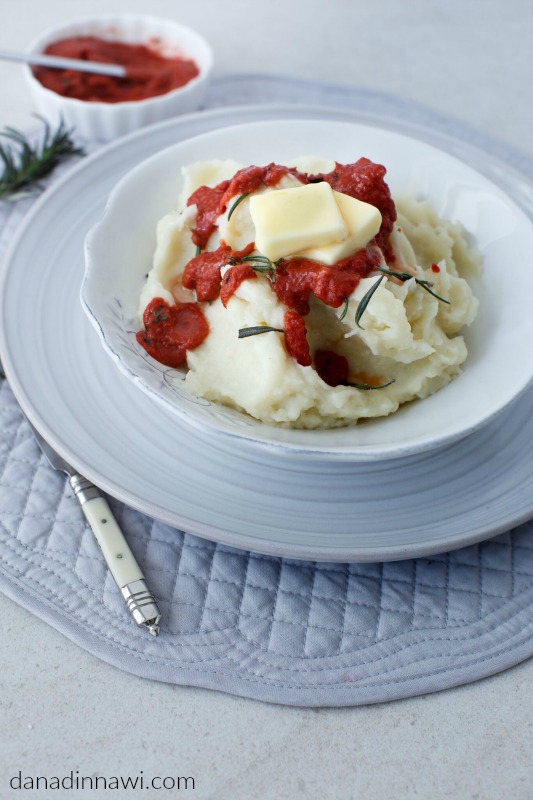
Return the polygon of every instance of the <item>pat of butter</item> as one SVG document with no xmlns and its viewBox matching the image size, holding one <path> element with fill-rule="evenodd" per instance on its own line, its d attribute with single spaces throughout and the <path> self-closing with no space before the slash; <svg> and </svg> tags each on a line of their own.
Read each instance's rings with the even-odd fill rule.
<svg viewBox="0 0 533 800">
<path fill-rule="evenodd" d="M 307 248 L 296 255 L 328 265 L 332 265 L 343 259 L 352 255 L 367 245 L 376 235 L 379 231 L 382 223 L 382 215 L 375 206 L 358 200 L 348 195 L 333 190 L 334 198 L 346 224 L 348 235 L 342 242 L 331 242 L 321 246 Z"/>
<path fill-rule="evenodd" d="M 348 231 L 342 215 L 335 200 L 333 191 L 328 183 L 322 182 L 289 189 L 282 189 L 255 195 L 250 198 L 250 211 L 255 228 L 255 243 L 256 249 L 273 261 L 311 247 L 318 247 L 346 239 Z"/>
</svg>

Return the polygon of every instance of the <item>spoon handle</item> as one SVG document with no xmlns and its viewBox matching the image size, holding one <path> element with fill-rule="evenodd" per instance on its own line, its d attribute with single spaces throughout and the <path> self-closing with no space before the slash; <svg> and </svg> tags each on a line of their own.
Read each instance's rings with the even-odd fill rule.
<svg viewBox="0 0 533 800">
<path fill-rule="evenodd" d="M 41 54 L 36 54 L 22 53 L 0 49 L 0 60 L 19 62 L 25 63 L 36 66 L 41 66 L 58 69 L 67 69 L 115 77 L 126 77 L 126 68 L 122 66 L 118 65 L 66 58 Z"/>
</svg>

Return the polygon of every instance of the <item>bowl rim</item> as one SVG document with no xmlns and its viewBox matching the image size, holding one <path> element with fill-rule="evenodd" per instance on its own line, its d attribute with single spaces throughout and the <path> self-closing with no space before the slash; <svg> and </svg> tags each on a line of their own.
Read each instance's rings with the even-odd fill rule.
<svg viewBox="0 0 533 800">
<path fill-rule="evenodd" d="M 30 42 L 26 49 L 28 53 L 40 53 L 51 37 L 74 26 L 80 26 L 96 23 L 108 24 L 112 22 L 131 21 L 142 21 L 148 24 L 164 23 L 172 26 L 181 33 L 185 33 L 197 42 L 200 48 L 204 50 L 205 64 L 196 63 L 200 72 L 186 84 L 163 94 L 139 100 L 132 100 L 110 103 L 99 101 L 88 101 L 73 97 L 66 97 L 46 87 L 35 77 L 29 64 L 22 64 L 24 76 L 31 87 L 57 102 L 66 104 L 72 108 L 78 108 L 99 110 L 106 109 L 108 113 L 117 114 L 123 109 L 154 107 L 180 95 L 184 96 L 193 92 L 208 79 L 213 68 L 214 58 L 213 48 L 205 37 L 195 29 L 163 16 L 136 14 L 111 14 L 87 16 L 73 19 L 58 26 L 50 26 Z"/>
<path fill-rule="evenodd" d="M 200 419 L 183 411 L 179 405 L 162 396 L 152 387 L 141 379 L 116 350 L 106 334 L 86 295 L 92 264 L 91 251 L 98 233 L 104 226 L 115 200 L 129 180 L 165 154 L 194 140 L 209 138 L 215 131 L 208 131 L 171 144 L 142 160 L 124 174 L 109 193 L 101 217 L 88 232 L 85 241 L 85 270 L 80 293 L 82 305 L 90 321 L 98 333 L 102 345 L 122 373 L 133 379 L 140 389 L 173 412 L 179 420 L 200 430 L 210 429 L 230 439 L 245 440 L 254 447 L 304 457 L 314 457 L 353 462 L 359 461 L 366 462 L 386 461 L 435 451 L 451 445 L 484 427 L 507 408 L 511 403 L 529 389 L 533 382 L 532 373 L 515 393 L 492 411 L 458 430 L 436 434 L 431 437 L 425 436 L 391 446 L 382 443 L 353 445 L 297 443 L 256 437 L 253 429 L 230 430 L 221 428 L 219 424 Z M 388 130 L 393 135 L 419 142 L 476 173 L 506 198 L 531 227 L 531 220 L 507 190 L 498 186 L 491 177 L 486 176 L 459 156 L 448 152 L 437 145 L 426 142 L 412 133 Z M 265 125 L 273 120 L 263 120 L 224 126 L 225 133 L 248 127 Z M 374 123 L 333 120 L 334 124 L 360 125 L 366 128 L 388 129 Z M 302 117 L 282 119 L 282 124 L 303 123 Z M 342 428 L 330 430 L 346 430 Z"/>
</svg>

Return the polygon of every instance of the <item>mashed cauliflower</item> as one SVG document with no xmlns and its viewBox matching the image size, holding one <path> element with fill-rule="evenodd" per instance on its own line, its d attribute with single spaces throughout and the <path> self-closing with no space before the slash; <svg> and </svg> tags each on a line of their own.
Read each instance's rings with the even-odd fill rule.
<svg viewBox="0 0 533 800">
<path fill-rule="evenodd" d="M 186 385 L 192 394 L 241 410 L 263 422 L 299 428 L 328 428 L 354 424 L 358 419 L 388 415 L 410 400 L 424 398 L 444 386 L 458 375 L 468 354 L 460 330 L 475 319 L 478 304 L 467 281 L 479 273 L 481 260 L 469 245 L 462 226 L 438 218 L 429 203 L 412 199 L 395 199 L 397 217 L 388 240 L 387 258 L 374 241 L 369 243 L 379 268 L 362 277 L 340 306 L 333 307 L 310 295 L 308 309 L 302 314 L 311 363 L 303 366 L 288 350 L 284 329 L 289 308 L 274 291 L 275 267 L 257 270 L 268 262 L 248 261 L 255 275 L 238 283 L 225 306 L 220 297 L 199 304 L 210 331 L 200 344 L 186 351 Z M 157 243 L 152 266 L 141 292 L 139 307 L 140 321 L 147 306 L 157 297 L 169 305 L 197 302 L 197 293 L 181 283 L 186 266 L 199 254 L 193 236 L 197 223 L 197 206 L 186 202 L 200 186 L 214 187 L 232 178 L 242 165 L 227 160 L 190 165 L 184 171 L 182 189 L 176 209 L 160 220 L 157 229 Z M 295 174 L 288 173 L 273 187 L 262 185 L 234 205 L 239 196 L 229 199 L 202 251 L 213 252 L 223 243 L 233 251 L 244 251 L 256 239 L 249 201 L 254 194 L 302 186 Z M 316 353 L 326 351 L 347 364 L 348 379 L 331 386 L 317 370 Z M 336 166 L 327 160 L 307 157 L 299 159 L 291 166 L 310 175 L 329 172 Z M 275 330 L 239 339 L 239 331 L 264 325 Z M 233 268 L 231 258 L 221 268 L 221 276 Z M 366 307 L 356 322 L 363 301 Z"/>
</svg>

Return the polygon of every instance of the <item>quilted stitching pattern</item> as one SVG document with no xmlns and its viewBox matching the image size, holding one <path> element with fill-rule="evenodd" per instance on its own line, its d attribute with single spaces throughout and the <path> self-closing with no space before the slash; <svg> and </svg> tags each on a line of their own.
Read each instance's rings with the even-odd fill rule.
<svg viewBox="0 0 533 800">
<path fill-rule="evenodd" d="M 516 616 L 529 609 L 533 594 L 533 524 L 527 524 L 487 542 L 431 558 L 380 564 L 332 564 L 302 563 L 240 551 L 197 538 L 150 519 L 112 500 L 113 510 L 162 607 L 165 623 L 155 662 L 170 664 L 170 680 L 181 681 L 181 669 L 194 664 L 197 684 L 209 685 L 202 673 L 209 665 L 223 665 L 232 677 L 251 676 L 294 689 L 330 689 L 333 699 L 340 683 L 351 690 L 351 702 L 358 702 L 358 686 L 364 678 L 366 690 L 392 681 L 396 688 L 421 664 L 420 643 L 424 643 L 424 657 L 437 662 L 465 660 L 465 669 L 486 653 L 488 631 L 492 646 L 497 625 L 507 625 L 511 642 L 516 635 Z M 0 560 L 4 576 L 20 579 L 25 590 L 37 594 L 42 602 L 53 603 L 59 619 L 64 610 L 75 623 L 86 626 L 98 608 L 94 628 L 118 650 L 129 648 L 128 660 L 153 652 L 154 643 L 135 630 L 67 481 L 46 464 L 5 381 L 0 387 L 0 415 L 3 445 L 0 450 Z M 498 628 L 497 645 L 507 639 Z"/>
</svg>

